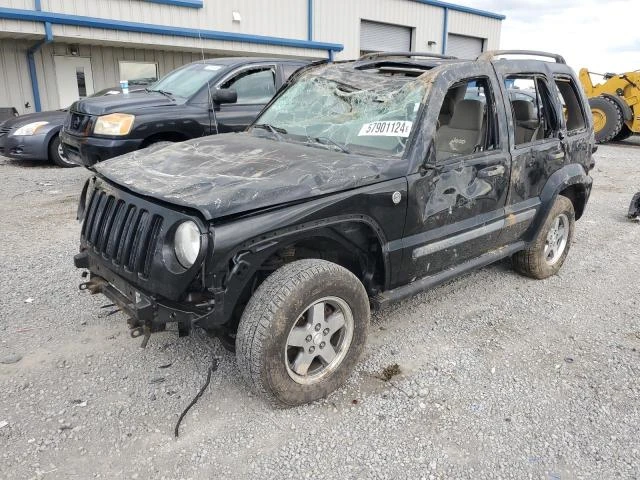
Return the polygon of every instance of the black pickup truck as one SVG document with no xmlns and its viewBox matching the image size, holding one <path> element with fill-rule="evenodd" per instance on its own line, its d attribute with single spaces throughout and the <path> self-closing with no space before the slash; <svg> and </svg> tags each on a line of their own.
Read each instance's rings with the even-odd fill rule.
<svg viewBox="0 0 640 480">
<path fill-rule="evenodd" d="M 212 134 L 242 131 L 251 123 L 260 111 L 293 72 L 309 62 L 302 60 L 265 58 L 230 57 L 205 60 L 189 64 L 173 71 L 146 89 L 115 97 L 87 98 L 74 103 L 70 108 L 60 135 L 63 153 L 69 161 L 89 167 L 101 161 L 158 143 L 177 142 Z"/>
<path fill-rule="evenodd" d="M 502 58 L 511 51 L 487 52 L 474 61 L 412 53 L 372 54 L 350 62 L 309 66 L 296 73 L 246 132 L 213 136 L 172 145 L 150 155 L 142 150 L 96 165 L 96 175 L 87 182 L 78 208 L 83 227 L 75 266 L 89 271 L 81 289 L 106 295 L 128 315 L 133 334 L 146 336 L 175 321 L 182 336 L 195 326 L 219 336 L 226 348 L 235 349 L 241 372 L 256 391 L 277 405 L 295 405 L 321 398 L 340 386 L 356 364 L 367 339 L 371 305 L 380 306 L 442 283 L 468 271 L 510 256 L 517 272 L 541 280 L 559 271 L 569 252 L 577 219 L 582 216 L 591 192 L 594 142 L 589 106 L 575 74 L 558 55 L 529 51 L 550 61 Z M 534 94 L 515 96 L 518 87 Z"/>
</svg>

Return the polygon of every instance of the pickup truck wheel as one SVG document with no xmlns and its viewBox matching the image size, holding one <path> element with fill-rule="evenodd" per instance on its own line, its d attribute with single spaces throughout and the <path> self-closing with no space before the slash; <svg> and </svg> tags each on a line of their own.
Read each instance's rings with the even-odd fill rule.
<svg viewBox="0 0 640 480">
<path fill-rule="evenodd" d="M 64 154 L 60 140 L 59 136 L 57 134 L 50 142 L 48 150 L 49 158 L 51 162 L 60 167 L 65 168 L 72 168 L 80 165 L 70 162 Z"/>
<path fill-rule="evenodd" d="M 566 197 L 559 194 L 545 222 L 531 246 L 525 250 L 516 253 L 512 258 L 514 267 L 518 272 L 536 279 L 544 279 L 557 273 L 563 264 L 569 251 L 575 227 L 575 215 L 572 202 Z"/>
<path fill-rule="evenodd" d="M 356 365 L 366 343 L 370 314 L 368 297 L 362 283 L 348 270 L 329 261 L 311 259 L 292 262 L 278 269 L 261 284 L 249 301 L 241 318 L 236 338 L 236 355 L 240 371 L 255 391 L 263 396 L 275 406 L 294 406 L 310 402 L 326 396 L 342 385 Z"/>
</svg>

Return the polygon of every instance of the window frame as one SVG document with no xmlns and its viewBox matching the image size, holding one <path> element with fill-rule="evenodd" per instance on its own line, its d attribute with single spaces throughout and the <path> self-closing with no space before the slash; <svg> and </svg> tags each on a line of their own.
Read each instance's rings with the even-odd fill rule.
<svg viewBox="0 0 640 480">
<path fill-rule="evenodd" d="M 562 128 L 562 124 L 557 116 L 552 89 L 549 83 L 549 79 L 545 74 L 536 72 L 511 73 L 504 76 L 504 87 L 507 93 L 506 97 L 509 102 L 509 108 L 512 120 L 513 128 L 510 136 L 513 137 L 513 150 L 518 150 L 541 144 L 550 140 L 557 139 L 556 135 L 535 140 L 520 144 L 516 144 L 515 134 L 516 122 L 516 118 L 511 97 L 507 84 L 507 80 L 520 78 L 525 79 L 531 79 L 534 83 L 536 99 L 536 104 L 535 104 L 538 120 L 542 119 L 541 112 L 549 111 L 552 116 L 551 121 L 555 123 L 555 133 L 559 132 Z M 538 82 L 543 82 L 550 98 L 548 97 L 549 105 L 545 105 Z M 553 88 L 557 88 L 554 81 Z"/>
<path fill-rule="evenodd" d="M 571 136 L 583 133 L 588 129 L 588 123 L 584 105 L 581 99 L 580 94 L 575 81 L 572 76 L 566 74 L 554 73 L 553 75 L 554 85 L 558 92 L 560 98 L 566 101 L 557 83 L 559 81 L 568 82 L 568 83 L 577 102 L 582 120 L 582 127 L 570 130 L 568 128 L 568 123 L 563 114 L 561 117 L 563 125 L 567 135 Z"/>
<path fill-rule="evenodd" d="M 450 83 L 442 99 L 438 112 L 440 112 L 444 104 L 444 100 L 450 89 L 459 84 L 466 84 L 468 89 L 471 82 L 485 81 L 487 88 L 488 86 L 490 96 L 485 90 L 485 111 L 482 118 L 487 117 L 491 114 L 493 121 L 488 123 L 493 123 L 492 130 L 493 134 L 494 148 L 474 151 L 464 154 L 451 156 L 440 160 L 437 159 L 437 150 L 435 144 L 439 128 L 435 129 L 433 141 L 433 151 L 435 159 L 435 166 L 440 167 L 458 163 L 462 160 L 473 160 L 484 157 L 488 155 L 503 151 L 503 146 L 501 140 L 497 105 L 496 100 L 496 93 L 492 83 L 491 77 L 487 75 L 475 75 L 477 76 L 464 77 Z M 488 141 L 485 137 L 484 142 Z"/>
<path fill-rule="evenodd" d="M 270 63 L 266 64 L 254 64 L 241 67 L 243 68 L 236 69 L 224 76 L 216 84 L 216 88 L 222 88 L 222 86 L 245 72 L 253 70 L 259 71 L 272 70 L 274 79 L 274 86 L 275 90 L 274 97 L 278 89 L 278 74 L 277 65 L 274 63 Z M 259 105 L 267 105 L 273 96 L 264 103 L 244 103 L 237 102 L 232 105 L 252 106 Z"/>
</svg>

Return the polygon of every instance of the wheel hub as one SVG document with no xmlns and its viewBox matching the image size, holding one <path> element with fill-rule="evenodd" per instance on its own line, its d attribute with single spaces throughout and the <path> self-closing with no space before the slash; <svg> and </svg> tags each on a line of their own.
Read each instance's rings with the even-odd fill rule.
<svg viewBox="0 0 640 480">
<path fill-rule="evenodd" d="M 553 265 L 560 259 L 566 248 L 569 232 L 569 221 L 567 215 L 563 213 L 556 217 L 547 234 L 544 249 L 545 260 L 549 265 Z"/>
<path fill-rule="evenodd" d="M 352 340 L 354 329 L 354 321 L 351 309 L 345 301 L 337 297 L 325 297 L 306 307 L 293 326 L 288 336 L 285 347 L 284 358 L 288 374 L 297 383 L 309 385 L 318 382 L 337 369 L 344 359 L 349 349 Z"/>
</svg>

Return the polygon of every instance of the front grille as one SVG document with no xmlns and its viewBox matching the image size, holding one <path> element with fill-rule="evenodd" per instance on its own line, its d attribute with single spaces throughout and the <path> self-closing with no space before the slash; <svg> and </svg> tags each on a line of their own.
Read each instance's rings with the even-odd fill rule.
<svg viewBox="0 0 640 480">
<path fill-rule="evenodd" d="M 82 228 L 81 235 L 87 246 L 107 260 L 129 272 L 138 274 L 142 278 L 148 278 L 155 250 L 157 246 L 163 218 L 131 203 L 127 202 L 101 190 L 95 188 L 87 206 L 86 215 Z"/>
<path fill-rule="evenodd" d="M 74 112 L 70 112 L 66 117 L 65 126 L 65 130 L 77 134 L 85 136 L 89 135 L 92 127 L 92 118 L 90 115 L 86 115 Z"/>
<path fill-rule="evenodd" d="M 7 134 L 11 131 L 12 127 L 8 126 L 0 126 L 0 137 L 1 137 Z"/>
</svg>

